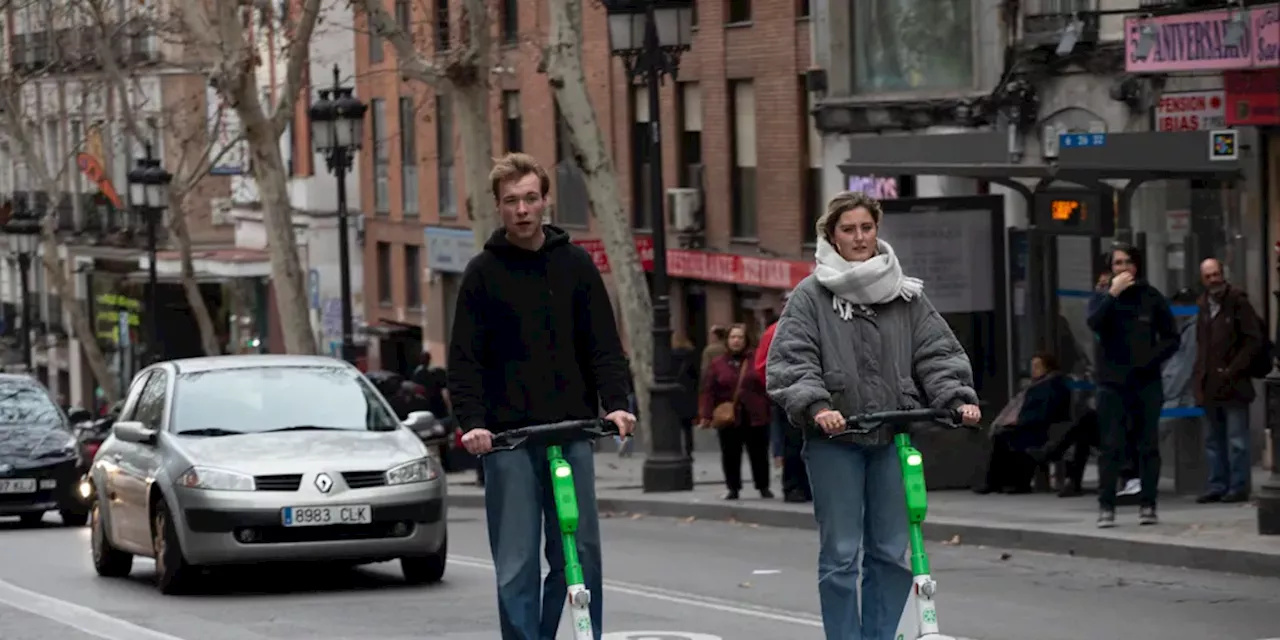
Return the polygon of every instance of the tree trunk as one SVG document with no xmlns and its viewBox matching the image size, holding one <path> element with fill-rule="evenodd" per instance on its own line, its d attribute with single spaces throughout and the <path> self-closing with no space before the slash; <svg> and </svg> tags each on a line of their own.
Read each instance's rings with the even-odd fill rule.
<svg viewBox="0 0 1280 640">
<path fill-rule="evenodd" d="M 210 312 L 206 304 L 195 275 L 190 234 L 183 211 L 188 193 L 171 193 L 170 228 L 179 250 L 181 269 L 181 282 L 187 299 L 197 323 L 204 353 L 209 356 L 220 355 L 222 351 L 217 338 Z"/>
<path fill-rule="evenodd" d="M 458 88 L 453 94 L 456 98 L 453 108 L 456 119 L 459 123 L 464 165 L 464 180 L 466 192 L 465 211 L 470 222 L 477 249 L 481 248 L 498 225 L 496 218 L 494 199 L 488 177 L 494 152 L 490 127 L 489 108 L 490 89 L 487 82 Z"/>
<path fill-rule="evenodd" d="M 653 380 L 652 305 L 628 215 L 622 204 L 617 174 L 587 91 L 582 61 L 581 17 L 583 10 L 582 0 L 550 0 L 550 37 L 544 57 L 546 73 L 567 126 L 576 163 L 584 173 L 592 212 L 599 225 L 621 309 L 622 321 L 630 346 L 630 364 L 636 388 L 637 402 L 641 409 L 639 430 L 649 444 L 649 388 Z"/>
</svg>

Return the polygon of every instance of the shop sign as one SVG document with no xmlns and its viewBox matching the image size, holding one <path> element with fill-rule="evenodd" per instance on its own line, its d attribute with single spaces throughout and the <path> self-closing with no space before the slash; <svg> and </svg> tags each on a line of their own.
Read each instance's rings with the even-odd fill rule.
<svg viewBox="0 0 1280 640">
<path fill-rule="evenodd" d="M 444 273 L 462 273 L 470 259 L 477 253 L 473 233 L 469 230 L 444 227 L 429 227 L 425 227 L 426 258 L 427 268 Z"/>
<path fill-rule="evenodd" d="M 791 289 L 811 273 L 813 266 L 811 262 L 764 258 L 731 254 L 679 249 L 667 249 L 667 271 L 671 277 L 712 282 L 777 289 Z M 574 242 L 588 251 L 602 273 L 609 273 L 610 267 L 602 240 L 574 240 Z M 648 272 L 653 270 L 653 254 L 652 239 L 646 236 L 636 238 L 637 249 L 640 254 L 643 269 Z"/>
<path fill-rule="evenodd" d="M 1256 71 L 1230 72 L 1224 75 L 1225 82 L 1226 122 L 1227 126 L 1259 126 L 1280 124 L 1280 69 L 1266 69 Z"/>
<path fill-rule="evenodd" d="M 1203 12 L 1157 17 L 1130 17 L 1125 19 L 1126 46 L 1126 71 L 1140 73 L 1239 69 L 1280 66 L 1280 4 L 1260 8 Z M 1242 36 L 1238 42 L 1227 43 L 1232 30 L 1242 29 Z M 1155 37 L 1143 38 L 1144 27 Z M 1141 51 L 1143 41 L 1148 40 L 1146 50 Z"/>
<path fill-rule="evenodd" d="M 1155 109 L 1156 130 L 1162 132 L 1201 131 L 1225 128 L 1225 91 L 1219 90 L 1205 91 L 1166 92 L 1162 95 Z"/>
</svg>

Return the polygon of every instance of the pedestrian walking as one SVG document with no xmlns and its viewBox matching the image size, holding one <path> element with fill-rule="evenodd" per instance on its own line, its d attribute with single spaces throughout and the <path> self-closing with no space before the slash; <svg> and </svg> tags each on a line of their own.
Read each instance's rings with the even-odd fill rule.
<svg viewBox="0 0 1280 640">
<path fill-rule="evenodd" d="M 755 487 L 763 499 L 774 498 L 770 485 L 769 448 L 769 403 L 763 380 L 752 366 L 754 355 L 745 324 L 733 324 L 727 334 L 727 352 L 711 362 L 704 376 L 699 406 L 699 425 L 717 430 L 721 449 L 722 465 L 727 488 L 725 500 L 738 500 L 742 486 L 742 458 L 745 450 Z"/>
<path fill-rule="evenodd" d="M 777 402 L 770 400 L 771 421 L 770 426 L 771 446 L 776 466 L 782 470 L 782 489 L 784 502 L 793 503 L 805 503 L 813 501 L 807 472 L 802 455 L 803 437 L 799 429 L 793 428 L 786 416 L 785 408 Z M 777 326 L 776 318 L 767 328 L 761 338 L 760 344 L 756 351 L 754 365 L 761 380 L 766 380 L 768 354 Z"/>
<path fill-rule="evenodd" d="M 1209 258 L 1200 265 L 1201 280 L 1206 291 L 1199 297 L 1196 327 L 1197 345 L 1192 381 L 1197 402 L 1204 410 L 1206 464 L 1209 471 L 1207 492 L 1198 498 L 1199 503 L 1248 501 L 1251 474 L 1249 406 L 1256 398 L 1251 371 L 1260 354 L 1264 358 L 1262 371 L 1269 369 L 1269 354 L 1263 353 L 1266 341 L 1262 322 L 1243 291 L 1231 285 L 1225 278 L 1220 260 Z"/>
<path fill-rule="evenodd" d="M 611 303 L 599 272 L 587 251 L 575 245 L 561 228 L 542 223 L 550 185 L 548 173 L 529 155 L 513 152 L 496 161 L 489 177 L 502 224 L 465 268 L 459 293 L 449 351 L 449 389 L 455 415 L 464 432 L 463 446 L 475 456 L 492 451 L 492 434 L 532 424 L 599 417 L 601 408 L 624 435 L 634 430 L 635 418 L 627 409 L 630 378 Z M 553 502 L 545 446 L 532 445 L 483 457 L 487 527 L 496 576 L 501 640 L 537 640 L 556 637 L 566 593 L 563 550 L 557 540 L 546 543 L 547 577 L 542 581 L 541 553 L 543 528 L 555 526 Z M 591 600 L 590 615 L 597 640 L 604 625 L 601 552 L 592 443 L 580 440 L 561 447 L 572 468 L 579 509 L 577 548 Z"/>
<path fill-rule="evenodd" d="M 925 406 L 960 409 L 966 424 L 976 424 L 981 416 L 969 358 L 951 330 L 923 293 L 923 282 L 905 275 L 890 245 L 877 237 L 882 214 L 880 203 L 862 193 L 842 192 L 833 198 L 817 224 L 816 272 L 803 280 L 792 293 L 776 329 L 766 365 L 769 396 L 784 406 L 790 423 L 804 430 L 804 457 L 810 477 L 819 536 L 818 586 L 825 636 L 828 640 L 893 640 L 913 579 L 907 564 L 908 518 L 901 467 L 890 431 L 882 430 L 844 442 L 830 440 L 824 435 L 846 430 L 846 417 L 865 412 Z"/>
<path fill-rule="evenodd" d="M 1135 246 L 1119 243 L 1107 255 L 1111 276 L 1106 292 L 1095 293 L 1088 306 L 1088 324 L 1098 337 L 1097 384 L 1096 399 L 1102 452 L 1100 458 L 1098 527 L 1107 528 L 1115 525 L 1116 485 L 1125 457 L 1126 441 L 1133 442 L 1136 450 L 1141 488 L 1139 496 L 1139 524 L 1151 525 L 1157 524 L 1157 496 L 1160 473 L 1159 418 L 1163 397 L 1162 364 L 1177 351 L 1180 341 L 1170 308 L 1162 294 L 1145 280 L 1141 253 Z"/>
</svg>

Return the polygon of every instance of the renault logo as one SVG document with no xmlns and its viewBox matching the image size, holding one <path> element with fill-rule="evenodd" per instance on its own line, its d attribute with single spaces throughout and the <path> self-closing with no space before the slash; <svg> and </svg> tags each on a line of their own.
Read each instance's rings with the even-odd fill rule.
<svg viewBox="0 0 1280 640">
<path fill-rule="evenodd" d="M 329 475 L 322 473 L 315 478 L 315 485 L 320 492 L 324 493 L 328 493 L 333 486 L 333 481 Z"/>
</svg>

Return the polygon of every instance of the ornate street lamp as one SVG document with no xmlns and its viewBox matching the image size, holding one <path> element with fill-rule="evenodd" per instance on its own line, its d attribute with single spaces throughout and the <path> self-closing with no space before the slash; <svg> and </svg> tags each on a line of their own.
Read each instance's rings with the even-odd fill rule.
<svg viewBox="0 0 1280 640">
<path fill-rule="evenodd" d="M 149 257 L 148 276 L 148 307 L 147 311 L 148 335 L 148 355 L 151 363 L 160 360 L 161 347 L 158 318 L 159 309 L 157 263 L 157 244 L 158 226 L 169 204 L 169 187 L 173 176 L 161 167 L 160 160 L 153 158 L 152 145 L 148 143 L 145 147 L 145 156 L 137 159 L 135 168 L 131 169 L 127 175 L 131 204 L 145 223 L 147 232 L 147 249 Z"/>
<path fill-rule="evenodd" d="M 32 213 L 25 206 L 15 211 L 2 228 L 8 239 L 10 252 L 18 258 L 21 300 L 21 334 L 20 338 L 24 364 L 28 371 L 32 371 L 32 359 L 30 338 L 31 322 L 31 310 L 29 302 L 29 274 L 32 260 L 38 249 L 41 231 L 41 225 L 38 217 Z"/>
<path fill-rule="evenodd" d="M 646 80 L 649 101 L 650 217 L 653 234 L 653 322 L 654 374 L 649 411 L 652 443 L 643 467 L 642 482 L 644 492 L 689 491 L 693 489 L 692 461 L 683 445 L 682 431 L 674 402 L 681 390 L 675 379 L 671 350 L 670 304 L 666 254 L 666 227 L 661 155 L 660 86 L 664 74 L 676 78 L 681 55 L 692 43 L 694 2 L 687 0 L 605 0 L 612 54 L 622 58 L 631 81 Z"/>
<path fill-rule="evenodd" d="M 368 107 L 353 95 L 353 89 L 340 86 L 340 68 L 335 64 L 333 70 L 334 84 L 332 88 L 319 90 L 319 100 L 313 103 L 309 111 L 314 152 L 324 156 L 329 170 L 337 179 L 337 190 L 339 229 L 340 292 L 342 309 L 342 359 L 354 363 L 355 359 L 351 283 L 346 178 L 351 169 L 355 154 L 362 146 L 364 117 Z"/>
</svg>

